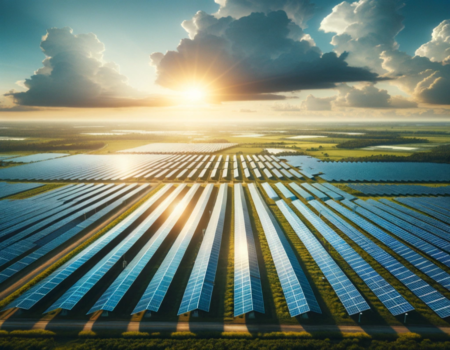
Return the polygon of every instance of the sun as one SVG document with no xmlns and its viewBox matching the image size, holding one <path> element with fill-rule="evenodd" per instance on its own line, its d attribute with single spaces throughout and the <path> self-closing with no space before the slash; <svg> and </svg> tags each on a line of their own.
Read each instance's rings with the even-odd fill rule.
<svg viewBox="0 0 450 350">
<path fill-rule="evenodd" d="M 186 89 L 184 92 L 184 96 L 187 101 L 196 103 L 201 102 L 205 100 L 206 94 L 205 90 L 199 87 L 193 87 Z"/>
</svg>

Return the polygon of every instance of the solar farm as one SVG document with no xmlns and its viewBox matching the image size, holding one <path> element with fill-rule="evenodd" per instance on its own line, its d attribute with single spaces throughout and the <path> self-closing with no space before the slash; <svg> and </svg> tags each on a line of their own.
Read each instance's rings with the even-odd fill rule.
<svg viewBox="0 0 450 350">
<path fill-rule="evenodd" d="M 12 327 L 25 320 L 51 320 L 49 325 L 73 320 L 94 324 L 98 322 L 133 322 L 147 324 L 187 322 L 198 327 L 207 322 L 213 325 L 297 325 L 306 326 L 328 325 L 450 326 L 450 211 L 449 170 L 430 171 L 430 164 L 412 163 L 381 165 L 369 163 L 329 163 L 310 156 L 232 153 L 235 144 L 199 144 L 195 147 L 154 144 L 110 154 L 92 154 L 34 155 L 0 170 L 0 248 L 0 275 L 1 315 L 5 327 Z M 399 170 L 389 174 L 384 172 L 395 167 Z M 437 168 L 448 164 L 432 164 Z"/>
</svg>

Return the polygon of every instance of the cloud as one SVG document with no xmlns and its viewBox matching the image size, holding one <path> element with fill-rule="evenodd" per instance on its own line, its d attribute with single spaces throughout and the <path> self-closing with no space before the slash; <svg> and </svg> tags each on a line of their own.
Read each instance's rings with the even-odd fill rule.
<svg viewBox="0 0 450 350">
<path fill-rule="evenodd" d="M 403 29 L 402 18 L 398 11 L 405 5 L 399 0 L 360 0 L 352 3 L 344 2 L 334 7 L 332 13 L 325 17 L 321 24 L 321 30 L 336 33 L 331 42 L 334 46 L 334 51 L 338 54 L 345 51 L 350 52 L 347 60 L 349 64 L 360 67 L 368 67 L 383 76 L 392 79 L 391 84 L 395 85 L 413 97 L 416 102 L 432 104 L 450 104 L 450 66 L 447 61 L 450 48 L 450 20 L 444 21 L 433 30 L 431 41 L 421 46 L 416 52 L 417 56 L 413 57 L 399 50 L 395 37 Z M 398 106 L 407 106 L 411 103 L 400 98 L 392 98 L 389 103 Z M 380 104 L 387 99 L 379 93 L 377 97 Z M 365 95 L 358 92 L 360 98 L 365 99 Z"/>
<path fill-rule="evenodd" d="M 428 57 L 431 61 L 436 62 L 443 62 L 446 64 L 450 64 L 450 20 L 443 20 L 437 27 L 433 29 L 431 41 L 424 44 L 417 49 L 415 53 L 418 56 Z"/>
<path fill-rule="evenodd" d="M 290 20 L 284 11 L 276 11 L 267 13 L 255 13 L 236 19 L 229 17 L 216 18 L 203 12 L 197 13 L 192 20 L 183 24 L 192 38 L 182 40 L 176 50 L 165 53 L 155 53 L 151 55 L 151 64 L 157 68 L 157 84 L 167 88 L 183 91 L 192 87 L 203 88 L 215 99 L 221 101 L 261 99 L 276 99 L 274 94 L 305 89 L 323 89 L 334 88 L 339 82 L 372 81 L 378 80 L 378 76 L 367 69 L 349 66 L 346 60 L 347 54 L 323 53 L 311 43 L 301 28 Z"/>
<path fill-rule="evenodd" d="M 214 0 L 221 6 L 216 14 L 216 17 L 226 17 L 230 16 L 234 18 L 239 18 L 247 16 L 254 12 L 257 12 L 266 14 L 280 10 L 284 11 L 292 22 L 303 28 L 306 28 L 306 22 L 311 18 L 314 13 L 315 6 L 308 0 Z"/>
<path fill-rule="evenodd" d="M 432 62 L 429 58 L 417 56 L 412 57 L 403 52 L 396 51 L 384 52 L 380 55 L 383 60 L 383 66 L 391 75 L 397 78 L 391 82 L 404 91 L 414 96 L 417 101 L 430 104 L 450 104 L 450 94 L 447 92 L 450 91 L 450 65 L 445 65 L 440 62 Z"/>
<path fill-rule="evenodd" d="M 333 103 L 337 107 L 368 108 L 413 108 L 417 107 L 417 103 L 409 100 L 401 96 L 390 96 L 387 91 L 383 89 L 379 89 L 375 86 L 371 84 L 367 84 L 360 86 L 351 87 L 344 84 L 339 87 L 339 94 Z"/>
<path fill-rule="evenodd" d="M 349 56 L 347 62 L 352 65 L 360 67 L 368 67 L 374 70 L 380 74 L 384 72 L 380 55 L 384 51 L 397 49 L 398 47 L 395 37 L 404 27 L 402 23 L 403 18 L 398 12 L 404 5 L 403 1 L 397 0 L 361 0 L 351 3 L 343 2 L 333 8 L 332 13 L 325 17 L 321 22 L 320 29 L 328 33 L 337 33 L 333 37 L 331 43 L 334 47 L 334 51 L 340 54 L 344 52 L 349 52 Z"/>
<path fill-rule="evenodd" d="M 302 110 L 313 111 L 322 111 L 331 110 L 332 106 L 331 102 L 335 100 L 336 97 L 319 98 L 312 95 L 308 95 L 304 101 L 303 100 L 300 107 Z"/>
<path fill-rule="evenodd" d="M 43 38 L 41 44 L 41 48 L 46 57 L 43 62 L 43 66 L 36 71 L 30 78 L 21 83 L 29 90 L 22 92 L 11 92 L 7 95 L 13 97 L 16 104 L 26 106 L 69 107 L 119 107 L 149 105 L 165 105 L 165 101 L 152 98 L 147 98 L 128 85 L 126 77 L 119 72 L 119 68 L 114 62 L 105 62 L 102 57 L 105 50 L 104 44 L 92 33 L 75 35 L 69 27 L 63 28 L 51 28 Z"/>
</svg>

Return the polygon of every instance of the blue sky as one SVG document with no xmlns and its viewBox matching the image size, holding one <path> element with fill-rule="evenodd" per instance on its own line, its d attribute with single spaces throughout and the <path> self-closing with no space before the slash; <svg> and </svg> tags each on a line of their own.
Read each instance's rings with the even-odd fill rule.
<svg viewBox="0 0 450 350">
<path fill-rule="evenodd" d="M 94 32 L 106 48 L 104 59 L 119 64 L 121 73 L 129 79 L 130 85 L 142 91 L 150 93 L 162 93 L 166 90 L 155 84 L 156 74 L 154 68 L 149 65 L 149 55 L 154 52 L 164 53 L 168 50 L 175 50 L 181 39 L 189 37 L 180 22 L 191 18 L 199 9 L 213 15 L 220 7 L 212 0 L 52 0 L 0 0 L 0 93 L 5 93 L 12 89 L 22 89 L 14 83 L 30 77 L 36 69 L 40 68 L 45 57 L 39 47 L 41 39 L 49 27 L 72 27 L 75 34 Z M 405 29 L 395 38 L 401 50 L 412 56 L 418 47 L 430 40 L 432 30 L 443 21 L 450 18 L 450 0 L 404 0 L 406 6 L 399 11 L 404 18 L 403 22 Z M 310 0 L 316 7 L 313 17 L 308 21 L 304 32 L 311 35 L 318 47 L 324 52 L 330 52 L 335 48 L 329 43 L 335 33 L 325 33 L 319 30 L 320 23 L 341 0 Z"/>
</svg>

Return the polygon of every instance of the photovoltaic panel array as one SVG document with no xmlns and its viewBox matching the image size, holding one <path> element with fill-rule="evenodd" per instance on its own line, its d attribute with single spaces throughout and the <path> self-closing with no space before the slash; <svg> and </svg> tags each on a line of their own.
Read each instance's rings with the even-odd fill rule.
<svg viewBox="0 0 450 350">
<path fill-rule="evenodd" d="M 449 232 L 440 228 L 418 219 L 392 207 L 377 201 L 373 200 L 368 200 L 367 203 L 376 207 L 409 223 L 419 228 L 435 235 L 447 241 L 450 241 L 450 237 Z"/>
<path fill-rule="evenodd" d="M 450 226 L 436 219 L 426 215 L 420 213 L 416 211 L 394 202 L 386 199 L 381 199 L 378 201 L 398 211 L 406 214 L 411 217 L 418 219 L 423 222 L 425 222 L 446 232 L 450 234 Z"/>
<path fill-rule="evenodd" d="M 342 190 L 331 184 L 327 183 L 322 183 L 322 185 L 329 189 L 329 190 L 338 194 L 344 198 L 348 200 L 353 200 L 357 197 L 355 197 L 348 193 Z"/>
<path fill-rule="evenodd" d="M 182 185 L 174 191 L 132 231 L 123 239 L 113 249 L 79 280 L 54 303 L 45 311 L 48 312 L 58 309 L 72 310 L 73 308 L 100 280 L 122 257 L 148 230 L 170 205 L 182 190 Z"/>
<path fill-rule="evenodd" d="M 357 314 L 370 309 L 370 307 L 353 284 L 313 234 L 303 223 L 289 206 L 282 200 L 276 202 L 278 207 L 293 229 L 299 238 L 303 243 L 319 267 L 337 295 L 349 315 Z M 316 228 L 322 228 L 316 221 Z M 303 206 L 297 199 L 295 202 Z"/>
<path fill-rule="evenodd" d="M 209 311 L 218 263 L 226 212 L 228 184 L 221 184 L 214 208 L 203 238 L 201 246 L 188 282 L 178 313 L 178 315 L 199 309 L 207 312 Z"/>
<path fill-rule="evenodd" d="M 236 317 L 254 311 L 265 313 L 261 282 L 261 280 L 253 232 L 251 224 L 243 188 L 241 184 L 234 184 L 234 229 L 235 241 L 234 254 L 235 258 L 234 263 L 234 316 Z"/>
<path fill-rule="evenodd" d="M 430 203 L 423 202 L 422 198 L 415 197 L 411 197 L 401 198 L 398 197 L 394 200 L 401 203 L 427 214 L 446 223 L 446 224 L 450 224 L 450 217 L 440 211 L 436 210 L 436 207 L 431 206 Z"/>
<path fill-rule="evenodd" d="M 275 185 L 285 198 L 292 200 L 297 199 L 297 197 L 283 184 L 279 182 L 275 184 Z"/>
<path fill-rule="evenodd" d="M 265 182 L 260 185 L 263 187 L 263 188 L 268 197 L 273 200 L 278 200 L 280 199 L 278 195 L 274 190 L 269 183 Z"/>
<path fill-rule="evenodd" d="M 294 205 L 319 231 L 322 235 L 344 259 L 390 312 L 395 316 L 414 310 L 414 308 L 377 272 L 343 239 L 308 208 L 298 201 L 295 201 Z M 319 202 L 314 200 L 308 203 L 313 207 L 330 222 L 345 233 L 350 230 L 348 228 L 349 225 Z M 354 231 L 350 231 L 350 236 L 353 232 Z"/>
<path fill-rule="evenodd" d="M 359 214 L 364 217 L 370 220 L 379 226 L 410 244 L 417 249 L 421 251 L 440 262 L 450 268 L 450 255 L 446 253 L 442 250 L 411 234 L 398 226 L 391 223 L 385 219 L 360 206 L 356 206 L 353 202 L 343 201 L 343 203 L 354 210 Z"/>
<path fill-rule="evenodd" d="M 66 157 L 58 158 L 40 162 L 31 163 L 14 167 L 0 169 L 0 179 L 5 180 L 59 180 L 70 181 L 74 180 L 85 181 L 89 180 L 102 181 L 113 181 L 122 180 L 135 175 L 157 162 L 174 157 L 170 155 L 147 154 L 105 155 L 79 154 Z"/>
<path fill-rule="evenodd" d="M 138 313 L 146 310 L 158 312 L 158 311 L 184 255 L 202 217 L 213 188 L 213 184 L 208 184 L 204 190 L 191 215 L 172 246 L 170 250 L 149 284 L 143 295 L 139 301 L 132 314 Z"/>
<path fill-rule="evenodd" d="M 450 316 L 450 301 L 439 292 L 411 271 L 380 247 L 343 220 L 338 228 L 369 254 L 392 274 L 429 307 L 442 318 Z M 434 264 L 400 242 L 396 240 L 375 226 L 371 224 L 361 217 L 334 201 L 327 201 L 326 204 L 348 219 L 374 237 L 378 239 L 414 266 L 434 280 L 450 290 L 450 275 Z"/>
<path fill-rule="evenodd" d="M 200 186 L 196 184 L 190 188 L 188 192 L 180 201 L 173 210 L 167 219 L 156 232 L 126 267 L 110 286 L 97 301 L 93 307 L 89 310 L 88 315 L 99 310 L 113 311 L 147 265 L 161 245 L 165 240 L 189 205 Z M 185 185 L 180 185 L 177 190 L 185 189 Z"/>
<path fill-rule="evenodd" d="M 305 156 L 284 156 L 282 157 L 295 167 L 300 167 L 301 172 L 306 176 L 321 174 L 320 177 L 329 182 L 336 181 L 354 182 L 375 181 L 398 182 L 450 182 L 450 164 L 407 162 L 324 162 L 316 158 Z"/>
<path fill-rule="evenodd" d="M 392 214 L 393 209 L 373 200 L 367 201 L 357 200 L 355 203 L 394 224 L 406 230 L 424 240 L 438 247 L 447 252 L 450 252 L 450 247 L 449 236 L 445 231 L 438 232 L 439 229 L 435 229 L 431 228 L 432 232 L 427 231 L 426 229 L 420 227 L 421 223 L 420 221 L 398 212 Z"/>
<path fill-rule="evenodd" d="M 137 209 L 134 211 L 118 224 L 82 251 L 59 268 L 49 276 L 34 286 L 12 302 L 5 309 L 15 308 L 28 309 L 32 307 L 64 281 L 115 238 L 119 236 L 123 232 L 131 225 L 170 189 L 173 185 L 166 185 L 156 193 Z"/>
<path fill-rule="evenodd" d="M 9 196 L 23 192 L 43 186 L 44 186 L 44 184 L 34 183 L 1 183 L 0 188 L 0 198 L 8 197 Z"/>
<path fill-rule="evenodd" d="M 27 248 L 18 251 L 24 252 L 31 250 L 28 255 L 22 257 L 0 272 L 0 282 L 4 281 L 17 273 L 55 249 L 86 229 L 101 221 L 104 217 L 124 203 L 146 189 L 150 185 L 146 184 L 141 186 L 131 185 L 127 186 L 95 203 L 93 208 L 89 208 L 90 213 L 80 223 L 78 219 L 64 230 L 56 230 L 57 236 L 53 232 L 32 244 L 35 240 L 29 240 L 30 243 L 22 245 Z M 22 241 L 18 241 L 17 245 L 20 246 Z M 42 233 L 43 229 L 38 235 Z"/>
<path fill-rule="evenodd" d="M 295 192 L 303 198 L 308 201 L 313 200 L 314 198 L 311 194 L 306 191 L 297 184 L 293 182 L 288 185 L 295 191 L 293 192 Z"/>
<path fill-rule="evenodd" d="M 320 191 L 316 188 L 311 185 L 312 184 L 306 183 L 302 183 L 301 186 L 309 192 L 311 193 L 320 199 L 325 200 L 329 199 L 329 197 L 325 194 Z"/>
<path fill-rule="evenodd" d="M 278 275 L 286 300 L 289 311 L 292 317 L 311 311 L 321 314 L 321 310 L 310 285 L 298 261 L 281 228 L 267 206 L 264 202 L 254 183 L 248 185 L 259 219 L 261 222 Z"/>
<path fill-rule="evenodd" d="M 375 185 L 369 184 L 348 184 L 349 187 L 353 189 L 363 193 L 367 195 L 384 196 L 411 195 L 432 195 L 439 196 L 450 195 L 450 186 L 443 186 L 435 187 L 416 185 L 393 185 L 379 184 Z"/>
</svg>

